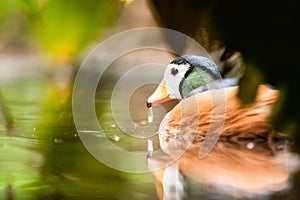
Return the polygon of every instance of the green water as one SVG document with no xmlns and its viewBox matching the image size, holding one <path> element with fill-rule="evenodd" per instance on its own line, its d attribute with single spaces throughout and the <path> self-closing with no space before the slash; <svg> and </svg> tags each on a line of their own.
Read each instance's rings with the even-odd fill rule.
<svg viewBox="0 0 300 200">
<path fill-rule="evenodd" d="M 117 199 L 152 199 L 156 198 L 155 191 L 154 180 L 151 174 L 136 174 L 121 172 L 113 169 L 104 165 L 93 157 L 86 149 L 81 142 L 73 123 L 71 108 L 71 100 L 67 98 L 66 102 L 58 102 L 49 95 L 49 84 L 51 86 L 47 79 L 40 78 L 14 81 L 2 84 L 1 91 L 5 102 L 11 113 L 14 118 L 14 127 L 8 132 L 2 122 L 1 124 L 0 147 L 0 199 Z M 113 122 L 111 116 L 106 116 L 106 123 L 110 129 Z M 111 134 L 122 134 L 117 129 Z"/>
<path fill-rule="evenodd" d="M 157 199 L 155 188 L 155 180 L 151 173 L 127 173 L 119 171 L 105 165 L 93 157 L 87 150 L 80 139 L 74 125 L 72 114 L 71 99 L 67 98 L 63 101 L 59 101 L 56 96 L 51 94 L 52 83 L 46 78 L 31 78 L 3 83 L 0 88 L 4 101 L 14 119 L 13 128 L 8 132 L 2 120 L 0 126 L 1 133 L 0 138 L 0 199 L 118 199 Z M 127 135 L 117 127 L 110 109 L 110 91 L 101 91 L 96 97 L 96 106 L 99 123 L 111 141 L 120 147 L 129 151 L 145 151 L 147 140 L 138 139 Z M 300 178 L 299 173 L 291 178 L 293 182 L 291 188 L 268 197 L 264 197 L 260 199 L 298 199 L 300 195 Z M 230 197 L 222 197 L 215 194 L 206 193 L 201 189 L 192 187 L 189 191 L 191 199 L 233 199 Z M 127 158 L 119 158 L 121 163 L 127 163 L 133 167 L 139 164 Z M 141 113 L 134 117 L 139 120 L 144 118 Z M 153 136 L 154 142 L 157 149 L 157 142 Z M 113 150 L 111 157 L 115 156 Z"/>
</svg>

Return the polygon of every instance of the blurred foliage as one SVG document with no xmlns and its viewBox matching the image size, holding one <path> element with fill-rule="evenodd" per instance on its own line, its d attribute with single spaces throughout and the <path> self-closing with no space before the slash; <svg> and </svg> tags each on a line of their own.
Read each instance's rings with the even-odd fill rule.
<svg viewBox="0 0 300 200">
<path fill-rule="evenodd" d="M 72 75 L 61 73 L 57 69 L 53 71 L 53 77 L 34 77 L 24 80 L 13 81 L 11 85 L 1 85 L 2 94 L 7 100 L 7 106 L 10 110 L 15 122 L 11 135 L 0 135 L 0 199 L 83 199 L 123 199 L 125 195 L 131 199 L 153 199 L 154 189 L 149 175 L 135 175 L 119 172 L 104 165 L 90 155 L 81 142 L 78 136 L 73 122 L 71 101 L 72 79 Z M 7 18 L 14 18 L 9 24 L 19 26 L 18 18 L 20 13 L 15 4 L 25 13 L 29 20 L 29 27 L 27 22 L 20 20 L 21 25 L 31 29 L 27 38 L 34 39 L 35 44 L 39 45 L 42 51 L 52 56 L 57 64 L 73 64 L 74 58 L 85 48 L 97 39 L 105 30 L 111 26 L 116 19 L 123 3 L 118 0 L 89 0 L 85 1 L 49 0 L 40 1 L 36 0 L 0 1 L 0 23 L 7 23 Z M 67 80 L 66 90 L 60 90 L 59 83 Z M 0 128 L 4 134 L 6 129 L 1 123 Z M 3 29 L 8 34 L 7 25 Z M 56 80 L 56 72 L 61 76 Z M 17 33 L 22 37 L 22 31 Z M 46 61 L 43 65 L 50 65 Z M 16 10 L 17 16 L 13 15 Z"/>
<path fill-rule="evenodd" d="M 0 26 L 7 18 L 7 17 L 11 15 L 15 10 L 15 2 L 14 0 L 10 0 L 6 1 L 2 0 L 4 1 L 0 1 Z"/>
<path fill-rule="evenodd" d="M 11 50 L 15 49 L 19 51 L 24 49 L 25 48 L 29 48 L 27 47 L 31 44 L 30 42 L 31 40 L 26 20 L 22 17 L 23 13 L 22 14 L 20 10 L 16 5 L 16 0 L 7 0 L 5 1 L 1 1 L 0 4 L 0 51 Z"/>
<path fill-rule="evenodd" d="M 79 53 L 84 48 L 97 38 L 105 29 L 112 25 L 112 24 L 118 16 L 121 4 L 119 0 L 88 0 L 84 1 L 78 0 L 69 1 L 65 0 L 46 0 L 42 1 L 34 0 L 17 0 L 18 5 L 30 19 L 31 25 L 38 39 L 40 45 L 43 50 L 61 60 L 67 62 Z"/>
</svg>

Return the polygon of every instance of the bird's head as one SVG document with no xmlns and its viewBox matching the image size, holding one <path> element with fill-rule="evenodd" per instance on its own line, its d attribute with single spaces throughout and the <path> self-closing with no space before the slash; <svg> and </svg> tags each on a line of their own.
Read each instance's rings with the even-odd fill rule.
<svg viewBox="0 0 300 200">
<path fill-rule="evenodd" d="M 165 70 L 163 79 L 160 84 L 152 95 L 148 98 L 147 103 L 147 108 L 163 102 L 167 101 L 171 99 L 182 99 L 190 92 L 195 89 L 199 87 L 204 86 L 211 82 L 221 78 L 220 72 L 217 66 L 209 59 L 205 57 L 192 55 L 186 55 L 177 58 L 167 65 Z"/>
</svg>

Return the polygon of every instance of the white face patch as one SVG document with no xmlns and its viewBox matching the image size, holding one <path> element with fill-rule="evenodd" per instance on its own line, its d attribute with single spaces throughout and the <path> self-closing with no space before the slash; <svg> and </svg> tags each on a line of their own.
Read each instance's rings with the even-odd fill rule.
<svg viewBox="0 0 300 200">
<path fill-rule="evenodd" d="M 164 73 L 164 79 L 166 83 L 167 92 L 170 96 L 171 98 L 178 99 L 182 99 L 179 89 L 180 82 L 181 82 L 184 77 L 184 76 L 189 69 L 190 65 L 188 64 L 183 64 L 179 65 L 175 64 L 169 64 L 166 69 Z"/>
</svg>

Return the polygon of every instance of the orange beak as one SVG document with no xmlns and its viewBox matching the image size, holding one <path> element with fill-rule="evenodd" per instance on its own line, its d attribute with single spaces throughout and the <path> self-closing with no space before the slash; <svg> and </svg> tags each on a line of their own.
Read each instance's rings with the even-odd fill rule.
<svg viewBox="0 0 300 200">
<path fill-rule="evenodd" d="M 147 106 L 148 108 L 160 103 L 165 102 L 169 100 L 171 100 L 171 99 L 168 93 L 167 92 L 165 81 L 163 80 L 152 95 L 148 98 L 147 102 Z"/>
</svg>

